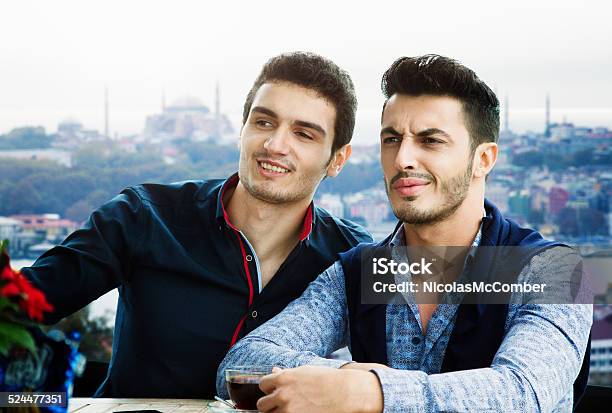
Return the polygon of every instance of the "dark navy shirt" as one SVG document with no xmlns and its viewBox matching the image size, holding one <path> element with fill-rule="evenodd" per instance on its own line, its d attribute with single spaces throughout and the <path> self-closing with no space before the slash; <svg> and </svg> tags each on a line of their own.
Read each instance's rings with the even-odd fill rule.
<svg viewBox="0 0 612 413">
<path fill-rule="evenodd" d="M 45 294 L 56 310 L 44 321 L 53 323 L 74 312 L 114 288 L 119 288 L 112 357 L 107 377 L 96 396 L 104 397 L 212 398 L 215 393 L 215 376 L 217 367 L 230 347 L 240 338 L 277 314 L 290 302 L 301 295 L 307 285 L 336 260 L 338 254 L 362 242 L 371 242 L 371 236 L 356 224 L 335 217 L 311 204 L 304 219 L 300 241 L 265 287 L 260 290 L 257 256 L 244 235 L 230 223 L 223 204 L 223 192 L 239 182 L 236 174 L 227 180 L 189 181 L 168 185 L 146 184 L 129 188 L 94 212 L 84 226 L 66 238 L 62 244 L 46 252 L 30 267 L 22 270 Z"/>
</svg>

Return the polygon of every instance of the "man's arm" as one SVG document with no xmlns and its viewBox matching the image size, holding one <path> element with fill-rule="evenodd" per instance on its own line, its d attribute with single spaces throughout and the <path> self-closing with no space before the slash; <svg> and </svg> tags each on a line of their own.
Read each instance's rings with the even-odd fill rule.
<svg viewBox="0 0 612 413">
<path fill-rule="evenodd" d="M 73 313 L 107 292 L 117 287 L 123 282 L 132 262 L 135 243 L 139 243 L 143 232 L 139 227 L 142 216 L 142 202 L 133 189 L 126 189 L 122 193 L 93 212 L 83 227 L 71 234 L 59 245 L 46 252 L 31 266 L 22 269 L 23 274 L 45 293 L 47 299 L 54 307 L 54 311 L 45 317 L 45 323 L 52 324 Z"/>
<path fill-rule="evenodd" d="M 538 304 L 528 303 L 522 305 L 510 304 L 507 332 L 490 368 L 478 369 L 431 375 L 418 371 L 406 371 L 391 369 L 374 369 L 381 383 L 384 401 L 384 412 L 432 411 L 552 411 L 564 397 L 570 398 L 566 402 L 570 409 L 572 405 L 572 385 L 580 370 L 585 353 L 592 320 L 592 304 Z M 573 270 L 579 257 L 573 258 L 569 248 L 552 248 L 534 257 L 519 275 L 519 281 L 524 280 L 533 283 L 550 282 L 551 277 L 557 283 L 561 280 L 560 273 L 573 277 Z M 564 291 L 570 292 L 569 283 L 557 286 L 554 296 L 561 297 Z M 571 294 L 563 302 L 572 302 Z"/>
<path fill-rule="evenodd" d="M 253 331 L 233 346 L 220 365 L 217 374 L 217 393 L 223 397 L 228 397 L 224 374 L 226 367 L 242 365 L 269 365 L 290 368 L 308 364 L 315 364 L 320 366 L 339 367 L 348 362 L 340 360 L 323 359 L 327 355 L 346 344 L 347 316 L 344 276 L 341 265 L 338 260 L 312 282 L 301 297 L 292 302 L 279 314 Z"/>
<path fill-rule="evenodd" d="M 545 305 L 524 305 L 514 317 L 511 327 L 494 359 L 491 367 L 487 368 L 429 375 L 423 372 L 391 369 L 373 369 L 380 381 L 383 392 L 385 412 L 428 411 L 551 411 L 561 400 L 572 392 L 572 385 L 580 369 L 585 350 L 592 317 L 592 307 L 588 305 Z"/>
</svg>

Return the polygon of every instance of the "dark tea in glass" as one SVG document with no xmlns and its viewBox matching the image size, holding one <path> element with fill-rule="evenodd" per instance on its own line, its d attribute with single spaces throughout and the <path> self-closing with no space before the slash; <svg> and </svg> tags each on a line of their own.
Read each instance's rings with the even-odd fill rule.
<svg viewBox="0 0 612 413">
<path fill-rule="evenodd" d="M 234 403 L 238 409 L 251 410 L 257 410 L 257 400 L 265 395 L 258 386 L 262 377 L 272 372 L 272 367 L 264 366 L 242 366 L 240 367 L 233 367 L 226 370 L 226 383 L 230 398 Z"/>
</svg>

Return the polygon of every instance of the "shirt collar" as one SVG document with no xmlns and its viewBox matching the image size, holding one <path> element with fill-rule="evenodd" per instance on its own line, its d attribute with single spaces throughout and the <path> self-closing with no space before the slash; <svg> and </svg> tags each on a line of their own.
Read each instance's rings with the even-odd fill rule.
<svg viewBox="0 0 612 413">
<path fill-rule="evenodd" d="M 403 223 L 400 221 L 394 230 L 392 238 L 390 242 L 390 246 L 393 247 L 398 246 L 405 245 L 405 237 L 403 229 Z"/>
<path fill-rule="evenodd" d="M 235 188 L 239 181 L 238 173 L 233 173 L 223 184 L 217 195 L 216 220 L 220 223 L 225 223 L 234 230 L 239 231 L 230 221 L 223 200 L 225 192 L 229 189 Z M 299 240 L 302 241 L 306 240 L 312 232 L 314 224 L 314 204 L 312 201 L 306 213 L 302 226 L 302 231 L 301 229 Z"/>
<path fill-rule="evenodd" d="M 405 234 L 403 229 L 403 225 L 400 221 L 395 229 L 391 240 L 389 244 L 392 247 L 406 245 L 405 238 Z M 479 247 L 482 237 L 482 230 L 483 224 L 482 219 L 477 233 L 471 245 L 470 251 L 468 255 L 473 256 L 476 252 L 476 248 L 472 247 Z M 486 213 L 483 207 L 483 218 L 486 217 Z"/>
</svg>

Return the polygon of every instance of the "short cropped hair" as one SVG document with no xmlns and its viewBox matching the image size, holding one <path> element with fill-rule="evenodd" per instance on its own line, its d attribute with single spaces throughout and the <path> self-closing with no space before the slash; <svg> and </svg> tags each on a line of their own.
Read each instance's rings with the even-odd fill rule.
<svg viewBox="0 0 612 413">
<path fill-rule="evenodd" d="M 292 52 L 273 57 L 264 65 L 248 94 L 244 105 L 242 122 L 245 123 L 249 115 L 255 95 L 263 84 L 271 82 L 288 82 L 314 91 L 323 98 L 329 101 L 336 108 L 336 116 L 334 128 L 334 140 L 332 144 L 332 156 L 338 148 L 350 143 L 354 130 L 357 101 L 353 83 L 348 73 L 340 68 L 330 60 L 316 54 L 305 52 Z"/>
<path fill-rule="evenodd" d="M 465 123 L 466 128 L 470 135 L 472 152 L 481 143 L 498 141 L 500 124 L 499 113 L 499 101 L 494 92 L 470 69 L 451 58 L 433 54 L 415 57 L 402 57 L 396 60 L 383 75 L 381 85 L 382 91 L 387 100 L 395 94 L 402 94 L 412 96 L 430 95 L 437 96 L 446 96 L 455 98 L 462 103 Z"/>
</svg>

